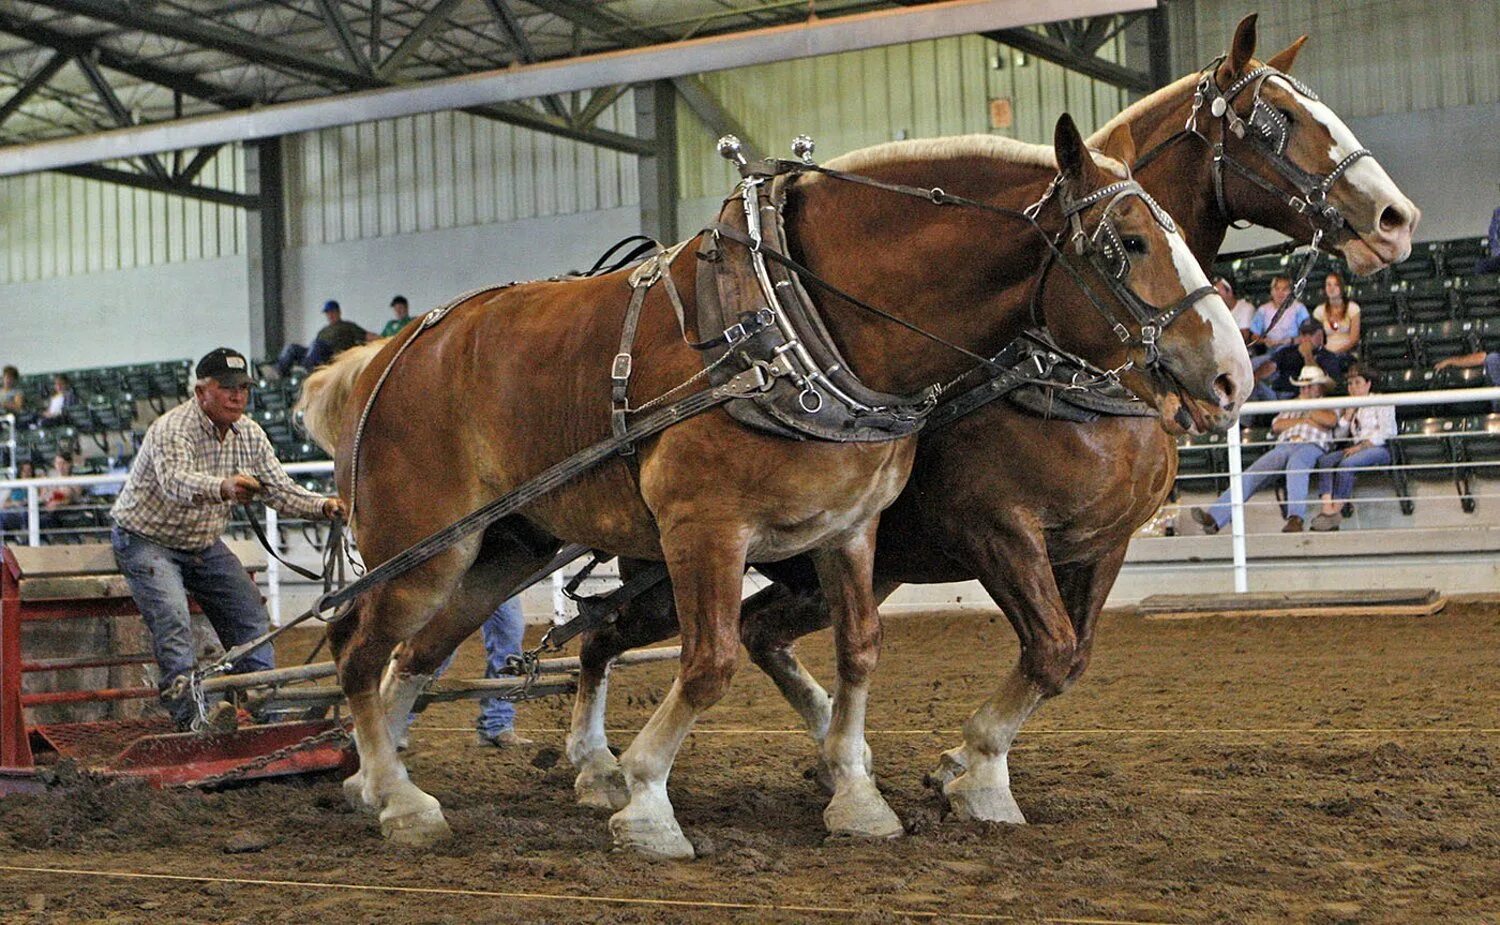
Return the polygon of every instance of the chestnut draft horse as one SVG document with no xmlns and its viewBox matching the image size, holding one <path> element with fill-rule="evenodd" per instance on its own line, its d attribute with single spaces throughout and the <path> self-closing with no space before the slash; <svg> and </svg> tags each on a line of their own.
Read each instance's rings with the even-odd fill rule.
<svg viewBox="0 0 1500 925">
<path fill-rule="evenodd" d="M 1108 417 L 1086 424 L 1047 420 L 998 400 L 947 427 L 923 432 L 908 487 L 879 522 L 875 575 L 876 596 L 882 599 L 902 584 L 979 580 L 1012 623 L 1022 643 L 1019 663 L 964 727 L 964 744 L 945 753 L 928 781 L 941 788 L 957 817 L 1023 823 L 1024 819 L 1010 792 L 1006 758 L 1012 738 L 1036 705 L 1076 682 L 1088 664 L 1097 617 L 1121 567 L 1131 535 L 1162 505 L 1176 475 L 1175 442 L 1149 417 Z M 1101 143 L 1126 125 L 1141 146 L 1135 176 L 1177 219 L 1199 263 L 1210 264 L 1232 220 L 1254 221 L 1305 243 L 1319 228 L 1357 272 L 1366 273 L 1406 258 L 1420 213 L 1370 157 L 1356 158 L 1325 192 L 1338 221 L 1310 222 L 1303 185 L 1328 176 L 1361 146 L 1337 116 L 1282 73 L 1289 71 L 1305 37 L 1262 64 L 1254 59 L 1255 17 L 1240 22 L 1227 57 L 1204 73 L 1189 75 L 1131 106 L 1094 136 Z M 781 580 L 745 602 L 742 637 L 753 661 L 770 674 L 820 743 L 829 727 L 829 697 L 793 656 L 792 640 L 829 624 L 812 570 L 783 563 L 766 571 Z M 618 652 L 663 638 L 676 629 L 661 592 L 635 601 L 628 618 L 585 639 L 582 672 L 567 753 L 579 772 L 576 789 L 582 804 L 615 805 L 623 798 L 603 727 L 608 664 Z M 1233 93 L 1229 112 L 1248 124 L 1244 138 L 1211 112 L 1214 95 Z M 1214 144 L 1239 165 L 1222 170 L 1222 201 L 1215 194 Z M 1261 103 L 1287 122 L 1286 137 L 1276 137 L 1276 119 L 1251 121 Z M 1183 128 L 1196 107 L 1196 135 Z"/>
<path fill-rule="evenodd" d="M 354 721 L 362 770 L 345 784 L 351 798 L 379 812 L 383 834 L 395 842 L 422 845 L 448 832 L 438 801 L 411 783 L 391 737 L 417 693 L 447 654 L 478 627 L 509 589 L 546 564 L 561 540 L 668 565 L 684 643 L 679 674 L 660 707 L 619 760 L 628 801 L 609 821 L 617 845 L 662 858 L 692 856 L 668 799 L 665 780 L 694 718 L 722 695 L 738 661 L 740 593 L 745 565 L 810 552 L 835 625 L 840 680 L 823 754 L 835 790 L 824 820 L 834 834 L 893 837 L 902 827 L 872 781 L 863 729 L 868 688 L 881 637 L 870 575 L 878 516 L 904 486 L 916 444 L 912 437 L 877 443 L 798 441 L 750 430 L 718 409 L 692 418 L 640 443 L 634 458 L 611 461 L 531 504 L 517 516 L 372 589 L 329 634 Z M 885 183 L 936 186 L 971 203 L 957 206 L 808 173 L 790 185 L 786 229 L 797 259 L 835 287 L 968 350 L 992 356 L 1030 323 L 1035 308 L 1063 347 L 1104 368 L 1128 367 L 1132 388 L 1171 418 L 1201 429 L 1227 427 L 1250 388 L 1250 367 L 1230 316 L 1164 213 L 1087 150 L 1071 119 L 1063 116 L 1051 149 L 985 137 L 899 144 L 865 160 L 861 173 Z M 437 324 L 411 326 L 377 353 L 340 358 L 303 396 L 309 427 L 323 444 L 355 448 L 338 454 L 336 474 L 364 560 L 377 565 L 609 433 L 609 374 L 628 300 L 627 273 L 523 284 L 461 300 Z M 847 363 L 874 389 L 907 395 L 966 373 L 973 360 L 830 296 L 813 297 Z M 642 398 L 664 395 L 702 372 L 701 358 L 683 340 L 707 340 L 714 331 L 680 330 L 670 301 L 656 286 L 640 315 L 633 386 Z M 995 207 L 1034 202 L 1040 227 L 1071 238 L 1061 255 L 1044 236 Z M 693 319 L 695 262 L 679 258 L 668 267 Z M 1136 320 L 1144 302 L 1173 319 L 1152 346 Z M 1125 265 L 1108 279 L 1096 259 L 1102 235 Z M 1029 295 L 1043 285 L 1048 297 L 1036 305 Z M 402 651 L 381 683 L 396 646 Z"/>
</svg>

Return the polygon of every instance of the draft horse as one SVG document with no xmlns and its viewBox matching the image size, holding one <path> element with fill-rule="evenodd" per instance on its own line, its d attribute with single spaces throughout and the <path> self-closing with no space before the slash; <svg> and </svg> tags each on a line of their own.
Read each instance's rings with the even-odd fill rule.
<svg viewBox="0 0 1500 925">
<path fill-rule="evenodd" d="M 915 439 L 852 443 L 788 439 L 751 430 L 718 409 L 678 424 L 528 506 L 513 520 L 462 543 L 366 594 L 330 636 L 355 725 L 361 768 L 345 791 L 379 813 L 383 833 L 393 841 L 420 845 L 448 834 L 438 801 L 411 782 L 392 742 L 411 700 L 446 655 L 476 629 L 510 587 L 548 561 L 560 540 L 667 565 L 683 641 L 680 673 L 659 708 L 619 760 L 625 800 L 609 824 L 617 845 L 658 857 L 692 856 L 667 796 L 666 781 L 675 756 L 696 717 L 722 696 L 738 661 L 740 592 L 745 564 L 809 555 L 835 628 L 839 680 L 822 752 L 834 792 L 823 818 L 833 834 L 886 837 L 902 830 L 871 778 L 863 717 L 881 636 L 871 576 L 878 514 L 898 495 L 910 471 Z M 1249 366 L 1230 317 L 1165 214 L 1106 157 L 1097 162 L 1065 115 L 1050 150 L 994 138 L 899 144 L 860 164 L 862 175 L 885 189 L 809 172 L 789 183 L 784 222 L 794 259 L 849 298 L 886 310 L 904 324 L 876 319 L 821 288 L 811 298 L 847 364 L 873 389 L 904 396 L 963 376 L 977 355 L 993 356 L 1030 324 L 1044 322 L 1062 346 L 1104 369 L 1116 369 L 1169 420 L 1194 431 L 1226 427 L 1251 387 Z M 609 374 L 630 294 L 626 270 L 594 278 L 522 284 L 459 302 L 436 325 L 412 326 L 379 351 L 342 358 L 327 371 L 328 388 L 310 379 L 303 401 L 314 436 L 340 448 L 335 471 L 364 560 L 375 565 L 610 432 Z M 693 260 L 679 257 L 667 269 L 683 304 L 684 328 L 659 287 L 641 305 L 631 386 L 642 399 L 667 394 L 703 371 L 701 358 L 685 341 L 708 341 L 718 332 L 698 330 Z M 1035 202 L 1038 231 L 1001 207 Z M 927 191 L 916 197 L 893 189 L 919 184 Z M 943 346 L 913 330 L 942 335 Z"/>
<path fill-rule="evenodd" d="M 1098 616 L 1120 570 L 1131 535 L 1162 505 L 1176 475 L 1176 441 L 1151 417 L 1106 417 L 1090 423 L 1050 420 L 1000 400 L 936 431 L 923 431 L 907 488 L 881 517 L 876 548 L 875 597 L 882 600 L 902 584 L 978 580 L 1010 620 L 1021 642 L 1019 661 L 964 726 L 964 743 L 944 753 L 930 778 L 958 817 L 1021 823 L 1025 821 L 1009 787 L 1007 752 L 1022 723 L 1041 702 L 1074 684 L 1088 666 Z M 1235 220 L 1268 226 L 1306 244 L 1317 234 L 1324 246 L 1337 248 L 1356 272 L 1367 274 L 1407 257 L 1420 214 L 1337 115 L 1288 74 L 1306 36 L 1263 63 L 1253 58 L 1257 36 L 1253 14 L 1239 24 L 1227 55 L 1202 72 L 1190 74 L 1129 107 L 1093 137 L 1101 147 L 1127 129 L 1141 150 L 1113 149 L 1134 168 L 1134 176 L 1177 220 L 1196 261 L 1207 268 Z M 819 743 L 830 728 L 829 696 L 795 658 L 793 640 L 828 625 L 831 617 L 810 567 L 793 562 L 767 568 L 779 581 L 746 601 L 741 634 L 752 661 L 769 673 Z M 668 598 L 641 598 L 619 624 L 588 636 L 567 754 L 579 771 L 576 787 L 580 803 L 615 806 L 623 797 L 603 728 L 608 665 L 617 653 L 668 636 L 676 629 Z M 849 155 L 850 170 L 882 149 Z"/>
</svg>

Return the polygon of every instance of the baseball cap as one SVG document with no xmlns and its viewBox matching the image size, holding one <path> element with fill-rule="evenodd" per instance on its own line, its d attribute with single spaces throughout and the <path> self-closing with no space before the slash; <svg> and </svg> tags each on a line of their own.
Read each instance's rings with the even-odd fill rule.
<svg viewBox="0 0 1500 925">
<path fill-rule="evenodd" d="M 1316 333 L 1322 330 L 1321 323 L 1313 319 L 1306 319 L 1299 324 L 1298 333 L 1303 335 Z"/>
<path fill-rule="evenodd" d="M 244 356 L 231 348 L 221 347 L 210 352 L 199 361 L 196 368 L 196 377 L 201 378 L 212 378 L 223 387 L 234 387 L 251 381 L 248 371 L 248 364 Z"/>
<path fill-rule="evenodd" d="M 341 311 L 340 304 L 335 300 L 327 300 L 321 310 L 322 312 L 326 313 L 332 311 Z"/>
</svg>

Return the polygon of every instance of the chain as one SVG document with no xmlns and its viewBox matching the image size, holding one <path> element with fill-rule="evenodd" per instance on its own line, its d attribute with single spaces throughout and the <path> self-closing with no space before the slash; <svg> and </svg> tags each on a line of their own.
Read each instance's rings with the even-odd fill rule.
<svg viewBox="0 0 1500 925">
<path fill-rule="evenodd" d="M 208 719 L 207 698 L 202 684 L 206 676 L 194 670 L 188 674 L 188 693 L 192 700 L 195 714 L 190 723 L 191 732 L 201 733 L 206 729 Z"/>
<path fill-rule="evenodd" d="M 333 742 L 345 742 L 351 739 L 350 734 L 341 721 L 335 721 L 335 725 L 331 728 L 265 754 L 219 774 L 182 783 L 173 786 L 180 789 L 207 788 L 243 780 L 253 773 L 300 752 Z"/>
</svg>

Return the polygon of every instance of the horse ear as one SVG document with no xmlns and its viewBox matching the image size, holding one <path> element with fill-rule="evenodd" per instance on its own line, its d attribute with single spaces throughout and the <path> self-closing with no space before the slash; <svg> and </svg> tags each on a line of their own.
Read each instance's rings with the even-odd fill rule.
<svg viewBox="0 0 1500 925">
<path fill-rule="evenodd" d="M 1308 35 L 1302 35 L 1283 50 L 1279 52 L 1267 61 L 1267 65 L 1283 73 L 1290 73 L 1292 66 L 1302 47 L 1308 40 Z"/>
<path fill-rule="evenodd" d="M 1232 82 L 1245 72 L 1255 50 L 1257 14 L 1251 13 L 1244 17 L 1237 26 L 1226 57 L 1218 69 L 1217 76 L 1220 86 L 1224 86 Z"/>
<path fill-rule="evenodd" d="M 1060 174 L 1071 183 L 1088 190 L 1100 185 L 1097 181 L 1097 168 L 1072 117 L 1066 112 L 1059 117 L 1055 127 L 1054 138 L 1055 154 Z"/>
<path fill-rule="evenodd" d="M 1099 150 L 1104 154 L 1124 164 L 1128 169 L 1134 164 L 1136 157 L 1136 148 L 1130 127 L 1127 122 L 1122 122 L 1113 129 L 1104 141 Z"/>
</svg>

